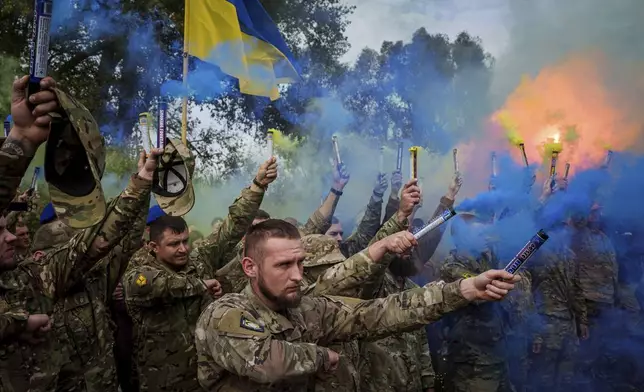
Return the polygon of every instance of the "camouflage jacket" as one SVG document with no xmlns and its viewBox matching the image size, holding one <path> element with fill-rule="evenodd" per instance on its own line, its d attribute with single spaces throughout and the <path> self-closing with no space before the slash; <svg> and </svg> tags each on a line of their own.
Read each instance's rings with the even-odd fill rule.
<svg viewBox="0 0 644 392">
<path fill-rule="evenodd" d="M 329 359 L 326 346 L 334 343 L 362 339 L 378 339 L 410 328 L 414 328 L 436 321 L 446 313 L 463 306 L 468 302 L 460 295 L 459 282 L 450 284 L 438 283 L 380 299 L 364 301 L 342 297 L 319 297 L 303 296 L 301 304 L 297 307 L 278 313 L 266 307 L 249 286 L 240 294 L 228 294 L 210 305 L 201 315 L 195 332 L 199 366 L 199 381 L 205 390 L 226 392 L 235 391 L 253 392 L 258 391 L 308 391 L 314 381 L 315 374 L 323 374 Z"/>
<path fill-rule="evenodd" d="M 376 234 L 381 226 L 380 222 L 382 207 L 382 199 L 378 198 L 372 197 L 368 203 L 367 208 L 361 221 L 354 233 L 348 238 L 340 243 L 340 248 L 345 257 L 350 257 L 366 248 L 371 240 Z"/>
<path fill-rule="evenodd" d="M 56 304 L 54 311 L 54 331 L 60 346 L 64 346 L 84 364 L 102 357 L 111 359 L 114 343 L 112 321 L 109 307 L 112 300 L 112 295 L 127 267 L 131 256 L 141 247 L 141 240 L 146 221 L 148 200 L 142 204 L 137 217 L 130 223 L 132 227 L 126 235 L 109 253 L 92 268 L 82 281 L 77 283 L 64 298 Z"/>
<path fill-rule="evenodd" d="M 536 327 L 537 323 L 537 315 L 533 293 L 533 281 L 531 273 L 525 270 L 522 270 L 516 273 L 521 277 L 521 280 L 515 284 L 515 288 L 507 295 L 506 300 L 499 302 L 504 311 L 505 320 L 507 327 L 507 334 L 512 335 L 533 341 L 540 341 L 541 339 Z"/>
<path fill-rule="evenodd" d="M 29 157 L 16 155 L 8 149 L 0 146 L 0 212 L 3 212 L 16 196 L 16 192 L 25 173 L 33 157 Z"/>
<path fill-rule="evenodd" d="M 360 373 L 361 379 L 361 391 L 365 392 L 388 391 L 411 392 L 424 391 L 434 387 L 435 373 L 432 364 L 429 349 L 427 336 L 425 328 L 421 327 L 413 331 L 398 333 L 374 342 L 361 342 L 361 357 Z M 401 279 L 397 278 L 390 272 L 386 271 L 384 278 L 380 280 L 380 285 L 373 298 L 382 298 L 418 287 L 414 282 L 405 278 Z"/>
<path fill-rule="evenodd" d="M 58 301 L 65 297 L 78 284 L 85 279 L 96 263 L 128 233 L 133 221 L 149 200 L 151 183 L 134 176 L 122 194 L 108 204 L 106 216 L 101 223 L 78 233 L 67 243 L 50 250 L 39 260 L 28 259 L 11 272 L 11 279 L 3 277 L 6 282 L 11 281 L 14 290 L 10 293 L 3 293 L 3 297 L 9 297 L 15 308 L 25 309 L 26 313 L 45 313 L 51 316 Z M 45 366 L 50 370 L 58 363 L 58 351 L 55 347 L 56 340 L 53 332 L 49 332 L 41 345 L 31 347 L 21 352 L 22 358 L 13 356 L 12 360 L 19 360 L 6 364 L 4 368 L 12 370 L 12 380 L 7 379 L 3 382 L 12 384 L 16 390 L 25 390 L 29 387 L 38 390 L 43 384 L 48 385 L 55 379 L 56 371 L 49 373 L 43 371 Z M 19 349 L 21 342 L 13 341 L 2 348 L 7 351 Z M 29 385 L 23 385 L 25 379 L 29 381 Z"/>
<path fill-rule="evenodd" d="M 504 362 L 504 333 L 503 312 L 499 303 L 482 302 L 484 303 L 474 303 L 450 315 L 444 320 L 447 329 L 446 340 L 448 351 L 448 356 L 452 362 L 485 365 L 498 364 Z M 475 276 L 497 265 L 495 258 L 491 252 L 482 253 L 477 257 L 459 254 L 456 250 L 446 258 L 441 269 L 441 278 L 447 282 L 451 282 L 464 278 Z"/>
<path fill-rule="evenodd" d="M 215 278 L 215 271 L 226 262 L 250 226 L 263 199 L 263 194 L 244 189 L 241 195 L 230 207 L 228 215 L 217 231 L 211 235 L 205 243 L 192 251 L 187 264 L 181 271 L 175 271 L 156 259 L 150 259 L 146 263 L 128 268 L 123 279 L 123 284 L 128 312 L 132 318 L 134 326 L 136 361 L 141 391 L 192 391 L 198 389 L 196 378 L 197 366 L 194 345 L 194 329 L 200 313 L 213 299 L 202 280 Z"/>
<path fill-rule="evenodd" d="M 583 295 L 585 299 L 592 301 L 610 304 L 614 304 L 616 298 L 618 271 L 618 267 L 615 250 L 610 240 L 603 232 L 592 230 L 586 227 L 577 228 L 572 238 L 572 249 L 576 256 L 579 263 L 579 277 Z"/>
<path fill-rule="evenodd" d="M 562 330 L 570 331 L 571 335 L 576 339 L 576 329 L 578 324 L 588 325 L 586 304 L 582 292 L 579 276 L 579 265 L 575 259 L 575 255 L 568 247 L 556 249 L 542 249 L 533 264 L 532 272 L 533 278 L 534 296 L 537 312 L 542 318 L 540 334 L 543 338 L 546 346 L 553 349 L 561 348 L 561 338 Z"/>
</svg>

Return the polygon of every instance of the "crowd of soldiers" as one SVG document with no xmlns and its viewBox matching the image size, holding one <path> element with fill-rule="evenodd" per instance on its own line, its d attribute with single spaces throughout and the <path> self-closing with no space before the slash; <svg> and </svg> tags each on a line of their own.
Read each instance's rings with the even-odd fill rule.
<svg viewBox="0 0 644 392">
<path fill-rule="evenodd" d="M 13 127 L 0 150 L 0 391 L 365 391 L 419 391 L 643 390 L 636 350 L 619 350 L 605 336 L 622 336 L 622 341 L 637 342 L 639 306 L 633 288 L 618 273 L 618 258 L 610 238 L 600 229 L 598 208 L 588 217 L 576 217 L 551 230 L 571 232 L 571 239 L 541 250 L 527 268 L 514 276 L 500 269 L 503 264 L 485 230 L 495 219 L 484 211 L 466 211 L 451 220 L 454 248 L 445 259 L 434 257 L 444 232 L 438 229 L 418 239 L 411 232 L 424 222 L 414 218 L 422 193 L 415 179 L 404 183 L 400 172 L 376 182 L 360 224 L 348 238 L 334 213 L 349 178 L 345 165 L 336 165 L 329 194 L 304 225 L 293 218 L 275 219 L 260 208 L 266 190 L 277 177 L 278 169 L 275 156 L 262 164 L 223 218 L 214 219 L 211 234 L 196 241 L 183 217 L 195 204 L 191 179 L 196 165 L 193 155 L 179 140 L 168 140 L 165 148 L 142 153 L 126 188 L 114 200 L 105 201 L 100 183 L 105 167 L 105 143 L 94 119 L 84 106 L 46 77 L 39 92 L 27 96 L 28 77 L 15 81 L 12 92 Z M 18 195 L 18 186 L 38 147 L 45 142 L 45 174 L 51 201 L 40 215 L 40 228 L 32 235 L 25 223 L 30 212 L 11 211 L 11 202 L 28 200 L 29 194 Z M 456 174 L 430 220 L 453 206 L 463 180 Z M 392 188 L 382 216 L 385 193 L 390 183 Z M 544 204 L 550 194 L 544 186 Z"/>
</svg>

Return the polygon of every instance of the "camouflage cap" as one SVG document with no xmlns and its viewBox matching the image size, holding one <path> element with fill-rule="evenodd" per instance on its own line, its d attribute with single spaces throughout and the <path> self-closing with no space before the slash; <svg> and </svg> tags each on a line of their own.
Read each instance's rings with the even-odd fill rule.
<svg viewBox="0 0 644 392">
<path fill-rule="evenodd" d="M 100 133 L 98 125 L 86 107 L 71 96 L 55 88 L 54 90 L 62 110 L 58 113 L 51 113 L 53 119 L 45 153 L 45 178 L 48 184 L 50 197 L 58 218 L 71 228 L 88 228 L 98 223 L 105 217 L 106 205 L 101 185 L 101 180 L 105 167 L 105 159 L 106 153 L 104 140 Z"/>
<path fill-rule="evenodd" d="M 62 221 L 54 221 L 41 226 L 35 233 L 31 249 L 32 252 L 40 251 L 44 251 L 66 243 L 72 238 L 75 233 L 73 229 L 67 226 Z"/>
<path fill-rule="evenodd" d="M 192 184 L 192 178 L 195 167 L 195 161 L 194 157 L 186 146 L 179 139 L 169 139 L 164 150 L 164 154 L 160 157 L 159 166 L 154 176 L 153 187 L 154 196 L 158 204 L 165 213 L 172 216 L 182 216 L 188 213 L 194 205 L 195 199 L 194 190 Z"/>
<path fill-rule="evenodd" d="M 325 235 L 315 234 L 305 236 L 301 239 L 306 255 L 303 263 L 305 267 L 308 267 L 331 264 L 336 264 L 344 261 L 346 258 L 341 251 L 338 242 L 333 238 Z"/>
</svg>

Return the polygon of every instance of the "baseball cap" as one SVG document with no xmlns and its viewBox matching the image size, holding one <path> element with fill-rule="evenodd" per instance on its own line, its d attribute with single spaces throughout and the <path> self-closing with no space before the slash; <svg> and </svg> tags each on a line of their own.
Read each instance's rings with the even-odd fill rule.
<svg viewBox="0 0 644 392">
<path fill-rule="evenodd" d="M 346 257 L 342 253 L 339 246 L 338 241 L 331 237 L 319 234 L 314 234 L 312 235 L 307 235 L 301 239 L 306 255 L 303 264 L 308 267 L 332 264 L 336 264 L 345 261 Z"/>
<path fill-rule="evenodd" d="M 50 132 L 45 151 L 45 178 L 48 184 L 52 204 L 59 219 L 68 226 L 81 229 L 97 225 L 106 215 L 106 204 L 101 185 L 101 179 L 104 172 L 106 151 L 104 140 L 100 133 L 98 125 L 88 109 L 74 98 L 58 89 L 51 89 L 57 96 L 61 109 L 58 113 L 49 113 L 53 118 Z"/>
<path fill-rule="evenodd" d="M 195 167 L 195 159 L 186 146 L 179 139 L 168 139 L 163 154 L 159 159 L 159 166 L 154 175 L 152 191 L 159 206 L 166 214 L 173 216 L 182 216 L 188 213 L 194 205 L 195 201 L 195 197 L 191 179 L 193 175 Z"/>
<path fill-rule="evenodd" d="M 53 205 L 50 201 L 44 208 L 40 216 L 40 223 L 41 225 L 46 224 L 57 218 L 55 210 Z"/>
<path fill-rule="evenodd" d="M 31 252 L 44 251 L 66 243 L 72 238 L 75 233 L 74 229 L 67 226 L 61 221 L 57 220 L 43 225 L 38 229 L 34 235 L 31 248 Z"/>
<path fill-rule="evenodd" d="M 146 222 L 146 225 L 149 225 L 158 219 L 162 216 L 166 215 L 166 213 L 157 205 L 153 205 L 149 210 Z"/>
</svg>

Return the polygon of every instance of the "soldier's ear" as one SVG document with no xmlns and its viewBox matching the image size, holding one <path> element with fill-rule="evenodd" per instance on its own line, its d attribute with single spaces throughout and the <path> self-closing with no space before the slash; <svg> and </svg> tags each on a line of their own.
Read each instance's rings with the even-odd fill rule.
<svg viewBox="0 0 644 392">
<path fill-rule="evenodd" d="M 36 261 L 40 260 L 45 254 L 44 252 L 39 250 L 40 251 L 35 251 L 33 254 L 33 259 Z"/>
<path fill-rule="evenodd" d="M 257 266 L 255 262 L 252 258 L 248 257 L 244 257 L 241 261 L 242 267 L 244 271 L 245 274 L 250 278 L 256 278 L 257 276 Z"/>
<path fill-rule="evenodd" d="M 152 252 L 156 252 L 158 249 L 158 245 L 157 243 L 153 241 L 149 241 L 148 244 L 148 249 Z"/>
</svg>

